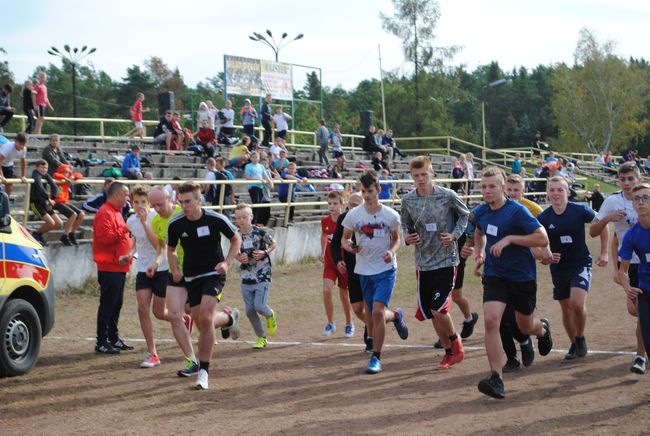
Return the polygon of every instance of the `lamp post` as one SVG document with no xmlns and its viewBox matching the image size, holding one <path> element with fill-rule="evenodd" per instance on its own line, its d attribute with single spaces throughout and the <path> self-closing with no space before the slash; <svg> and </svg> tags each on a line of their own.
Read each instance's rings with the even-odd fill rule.
<svg viewBox="0 0 650 436">
<path fill-rule="evenodd" d="M 87 46 L 84 46 L 80 49 L 76 47 L 71 49 L 69 45 L 65 43 L 63 52 L 53 46 L 47 53 L 60 58 L 64 61 L 70 62 L 72 69 L 72 83 L 73 105 L 73 118 L 77 118 L 76 79 L 76 67 L 80 61 L 96 51 L 96 48 L 87 49 Z M 77 135 L 77 124 L 75 120 L 73 123 L 73 129 L 74 135 Z"/>
<path fill-rule="evenodd" d="M 285 32 L 283 32 L 280 39 L 276 41 L 271 31 L 266 29 L 266 33 L 269 38 L 266 37 L 260 33 L 255 32 L 254 31 L 252 35 L 248 35 L 250 39 L 256 42 L 260 42 L 267 45 L 274 51 L 275 55 L 275 61 L 278 62 L 279 51 L 284 47 L 292 42 L 303 38 L 304 34 L 300 33 L 292 39 L 286 40 L 288 34 Z"/>
<path fill-rule="evenodd" d="M 482 132 L 482 144 L 483 148 L 482 152 L 483 156 L 482 156 L 484 161 L 486 157 L 485 155 L 486 145 L 486 133 L 485 110 L 485 103 L 484 99 L 481 103 Z M 482 89 L 493 88 L 504 84 L 508 81 L 505 79 L 498 79 L 500 80 L 493 81 L 482 87 Z"/>
</svg>

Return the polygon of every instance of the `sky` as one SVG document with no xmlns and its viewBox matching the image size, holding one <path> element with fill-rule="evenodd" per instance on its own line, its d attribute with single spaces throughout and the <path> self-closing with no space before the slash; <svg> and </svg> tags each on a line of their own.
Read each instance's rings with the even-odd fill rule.
<svg viewBox="0 0 650 436">
<path fill-rule="evenodd" d="M 378 50 L 381 45 L 382 70 L 410 73 L 414 66 L 404 60 L 400 40 L 382 29 L 379 14 L 393 15 L 392 0 L 330 0 L 326 2 L 309 0 L 182 0 L 115 0 L 107 1 L 85 0 L 3 0 L 3 29 L 0 45 L 8 53 L 0 55 L 0 60 L 6 60 L 19 83 L 29 77 L 38 66 L 62 61 L 46 53 L 51 46 L 96 47 L 97 51 L 84 61 L 108 73 L 115 81 L 125 77 L 127 67 L 138 65 L 151 56 L 161 57 L 171 68 L 178 67 L 187 84 L 191 86 L 223 71 L 223 54 L 272 60 L 275 54 L 268 46 L 248 39 L 252 32 L 265 33 L 267 28 L 276 36 L 286 32 L 289 40 L 301 33 L 305 36 L 281 49 L 279 57 L 281 62 L 320 67 L 324 86 L 352 89 L 362 80 L 380 77 Z M 581 27 L 592 29 L 600 40 L 616 40 L 618 55 L 650 58 L 647 42 L 650 38 L 650 0 L 438 0 L 441 14 L 436 31 L 438 46 L 460 45 L 462 49 L 448 66 L 465 65 L 469 70 L 496 60 L 505 71 L 521 66 L 532 68 L 540 64 L 571 63 Z M 294 70 L 294 76 L 304 76 L 306 71 Z"/>
</svg>

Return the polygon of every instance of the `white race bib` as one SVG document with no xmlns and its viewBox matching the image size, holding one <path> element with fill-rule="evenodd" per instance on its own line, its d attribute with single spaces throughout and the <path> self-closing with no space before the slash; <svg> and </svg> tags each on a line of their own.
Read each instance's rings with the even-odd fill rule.
<svg viewBox="0 0 650 436">
<path fill-rule="evenodd" d="M 427 231 L 430 232 L 436 232 L 437 230 L 437 224 L 435 223 L 427 223 L 425 226 Z"/>
<path fill-rule="evenodd" d="M 488 224 L 486 231 L 486 234 L 496 237 L 498 232 L 498 227 L 491 224 Z"/>
<path fill-rule="evenodd" d="M 386 229 L 373 229 L 373 236 L 376 237 L 386 237 L 388 232 L 387 231 Z"/>
<path fill-rule="evenodd" d="M 563 235 L 565 236 L 560 236 L 560 240 L 562 244 L 569 244 L 573 243 L 572 237 L 569 235 Z"/>
<path fill-rule="evenodd" d="M 209 236 L 210 234 L 209 226 L 203 226 L 197 228 L 197 233 L 198 237 L 202 237 Z"/>
<path fill-rule="evenodd" d="M 253 247 L 253 242 L 249 239 L 245 239 L 242 244 L 243 248 L 246 249 L 252 249 Z"/>
</svg>

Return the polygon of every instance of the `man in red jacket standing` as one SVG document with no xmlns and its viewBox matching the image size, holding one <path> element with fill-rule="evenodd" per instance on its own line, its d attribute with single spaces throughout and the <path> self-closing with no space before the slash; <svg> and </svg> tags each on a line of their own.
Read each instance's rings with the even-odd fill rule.
<svg viewBox="0 0 650 436">
<path fill-rule="evenodd" d="M 95 349 L 96 353 L 111 354 L 119 354 L 120 350 L 134 350 L 118 336 L 118 323 L 120 311 L 122 306 L 126 274 L 129 271 L 133 255 L 133 244 L 130 234 L 120 210 L 125 206 L 129 190 L 124 184 L 117 181 L 110 185 L 107 194 L 107 201 L 101 206 L 96 215 L 93 226 L 93 257 L 98 269 L 98 279 L 100 287 L 100 300 L 97 317 L 97 343 Z"/>
</svg>

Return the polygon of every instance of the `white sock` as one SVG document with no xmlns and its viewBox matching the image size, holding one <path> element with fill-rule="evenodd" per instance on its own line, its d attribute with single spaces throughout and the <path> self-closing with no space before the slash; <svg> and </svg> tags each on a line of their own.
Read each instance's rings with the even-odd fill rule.
<svg viewBox="0 0 650 436">
<path fill-rule="evenodd" d="M 526 345 L 530 342 L 530 338 L 529 337 L 526 341 L 522 342 L 520 342 L 520 345 Z"/>
<path fill-rule="evenodd" d="M 473 317 L 470 313 L 470 316 L 464 320 L 464 323 L 469 323 L 473 321 Z"/>
</svg>

